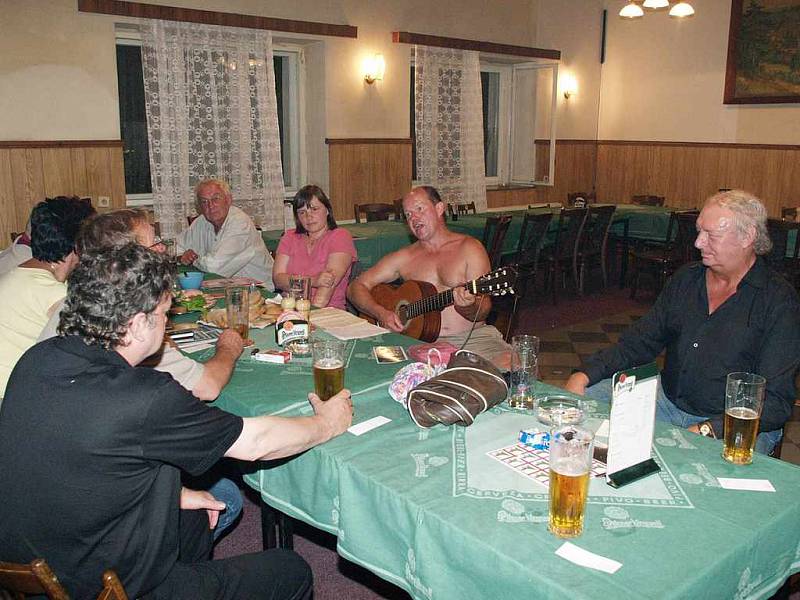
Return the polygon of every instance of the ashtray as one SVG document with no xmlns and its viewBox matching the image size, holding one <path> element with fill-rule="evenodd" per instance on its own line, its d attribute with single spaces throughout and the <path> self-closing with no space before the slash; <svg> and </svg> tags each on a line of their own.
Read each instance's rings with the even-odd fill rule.
<svg viewBox="0 0 800 600">
<path fill-rule="evenodd" d="M 537 417 L 540 422 L 548 426 L 572 425 L 582 423 L 585 419 L 585 407 L 583 401 L 574 397 L 563 394 L 550 394 L 538 398 Z"/>
</svg>

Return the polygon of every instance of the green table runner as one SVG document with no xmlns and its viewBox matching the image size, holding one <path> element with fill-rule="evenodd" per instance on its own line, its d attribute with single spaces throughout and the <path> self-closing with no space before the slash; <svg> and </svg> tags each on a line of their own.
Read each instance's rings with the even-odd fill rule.
<svg viewBox="0 0 800 600">
<path fill-rule="evenodd" d="M 388 334 L 354 343 L 345 384 L 354 392 L 355 424 L 380 415 L 392 421 L 359 437 L 349 433 L 285 462 L 261 463 L 244 477 L 269 505 L 338 537 L 338 553 L 407 590 L 415 598 L 611 597 L 616 598 L 762 598 L 774 591 L 788 575 L 800 569 L 800 503 L 796 491 L 800 485 L 800 468 L 758 454 L 750 467 L 735 467 L 721 460 L 721 443 L 657 423 L 653 454 L 663 472 L 616 491 L 599 479 L 591 481 L 585 533 L 573 544 L 624 564 L 613 576 L 575 565 L 553 554 L 564 543 L 547 533 L 547 490 L 485 454 L 514 443 L 518 430 L 535 422 L 533 414 L 508 410 L 503 404 L 480 416 L 472 427 L 417 429 L 403 408 L 389 397 L 386 385 L 400 365 L 378 365 L 371 357 L 370 346 L 414 342 L 402 336 Z M 304 397 L 313 386 L 309 365 L 254 365 L 245 357 L 215 405 L 243 416 L 262 414 L 300 415 L 312 412 Z M 775 494 L 721 489 L 716 477 L 763 478 L 773 482 Z M 607 413 L 606 406 L 590 403 L 588 426 L 596 428 Z M 270 328 L 257 343 L 269 344 Z M 555 389 L 541 384 L 537 392 Z"/>
</svg>

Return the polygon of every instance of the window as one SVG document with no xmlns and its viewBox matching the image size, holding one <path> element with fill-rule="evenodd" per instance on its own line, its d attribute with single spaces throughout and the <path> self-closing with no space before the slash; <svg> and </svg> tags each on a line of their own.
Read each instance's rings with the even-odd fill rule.
<svg viewBox="0 0 800 600">
<path fill-rule="evenodd" d="M 126 194 L 129 205 L 152 205 L 152 195 L 147 128 L 141 58 L 141 43 L 137 32 L 118 31 L 116 47 L 121 137 L 123 141 L 123 152 Z M 273 48 L 273 60 L 284 183 L 287 194 L 292 193 L 298 188 L 302 180 L 301 157 L 301 49 L 289 46 L 280 46 L 276 44 Z"/>
<path fill-rule="evenodd" d="M 487 186 L 510 183 L 551 183 L 553 166 L 550 157 L 554 157 L 553 146 L 555 133 L 553 116 L 555 104 L 557 66 L 553 64 L 524 63 L 518 64 L 481 61 L 481 75 L 485 172 Z M 410 83 L 410 127 L 412 142 L 413 166 L 413 179 L 417 181 L 416 164 L 414 81 L 415 70 L 412 63 Z"/>
</svg>

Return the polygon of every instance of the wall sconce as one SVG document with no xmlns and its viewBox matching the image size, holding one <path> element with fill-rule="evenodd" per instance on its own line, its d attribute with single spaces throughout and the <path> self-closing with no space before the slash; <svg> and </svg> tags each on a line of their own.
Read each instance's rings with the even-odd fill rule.
<svg viewBox="0 0 800 600">
<path fill-rule="evenodd" d="M 376 54 L 372 56 L 365 58 L 362 65 L 362 69 L 364 74 L 364 79 L 367 84 L 371 84 L 379 80 L 383 79 L 385 71 L 385 61 L 382 54 Z"/>
<path fill-rule="evenodd" d="M 571 96 L 576 95 L 578 90 L 578 86 L 576 78 L 571 74 L 564 74 L 562 81 L 562 88 L 563 94 L 565 99 L 569 99 Z"/>
</svg>

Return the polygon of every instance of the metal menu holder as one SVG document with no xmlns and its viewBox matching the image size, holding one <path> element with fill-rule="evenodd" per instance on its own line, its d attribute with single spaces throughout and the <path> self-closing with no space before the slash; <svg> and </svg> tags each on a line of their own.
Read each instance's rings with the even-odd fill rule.
<svg viewBox="0 0 800 600">
<path fill-rule="evenodd" d="M 618 488 L 651 474 L 658 472 L 660 468 L 651 456 L 651 451 L 654 432 L 657 388 L 658 382 L 658 368 L 654 362 L 640 367 L 618 372 L 612 378 L 612 402 L 609 420 L 609 435 L 606 482 L 613 487 Z"/>
</svg>

